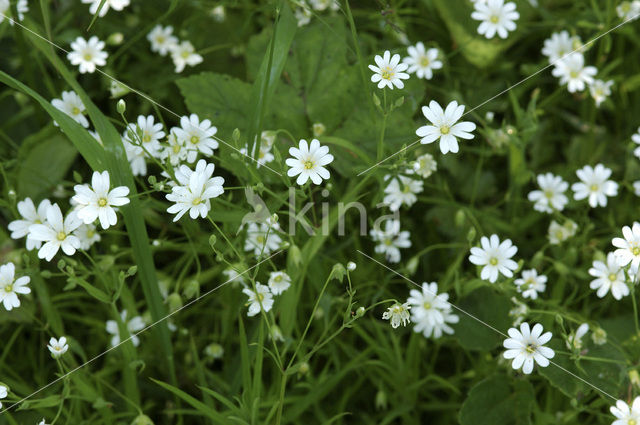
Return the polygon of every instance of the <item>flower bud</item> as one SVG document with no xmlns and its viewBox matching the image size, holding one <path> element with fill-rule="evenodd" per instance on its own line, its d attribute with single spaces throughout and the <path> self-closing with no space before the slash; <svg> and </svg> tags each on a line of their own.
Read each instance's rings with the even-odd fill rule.
<svg viewBox="0 0 640 425">
<path fill-rule="evenodd" d="M 184 296 L 188 299 L 194 298 L 200 295 L 200 285 L 198 281 L 194 279 L 191 279 L 186 285 L 183 291 Z"/>
<path fill-rule="evenodd" d="M 124 100 L 122 99 L 120 99 L 117 103 L 117 112 L 120 114 L 124 114 L 124 113 L 126 110 L 126 104 Z"/>
<path fill-rule="evenodd" d="M 142 414 L 141 414 L 135 418 L 131 423 L 131 425 L 154 425 L 153 421 L 147 416 Z"/>
<path fill-rule="evenodd" d="M 356 270 L 356 263 L 349 261 L 347 264 L 347 270 L 352 272 L 352 271 Z"/>
<path fill-rule="evenodd" d="M 168 306 L 170 314 L 176 311 L 182 307 L 183 305 L 181 297 L 178 293 L 172 293 L 167 297 L 166 302 Z"/>
<path fill-rule="evenodd" d="M 361 306 L 356 310 L 355 317 L 358 318 L 362 317 L 365 313 L 365 308 Z"/>
</svg>

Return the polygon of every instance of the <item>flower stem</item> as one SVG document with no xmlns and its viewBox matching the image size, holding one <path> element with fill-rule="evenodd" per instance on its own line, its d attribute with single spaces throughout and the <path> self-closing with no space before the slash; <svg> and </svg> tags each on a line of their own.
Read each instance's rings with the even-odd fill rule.
<svg viewBox="0 0 640 425">
<path fill-rule="evenodd" d="M 380 136 L 377 147 L 377 161 L 381 161 L 383 159 L 384 147 L 384 138 L 386 126 L 387 113 L 386 106 L 387 108 L 386 93 L 386 87 L 383 90 L 383 116 L 380 134 Z"/>
</svg>

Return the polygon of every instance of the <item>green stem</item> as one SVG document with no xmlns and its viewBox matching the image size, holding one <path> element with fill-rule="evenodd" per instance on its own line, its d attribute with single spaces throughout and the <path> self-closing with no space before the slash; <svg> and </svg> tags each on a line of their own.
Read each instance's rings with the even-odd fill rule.
<svg viewBox="0 0 640 425">
<path fill-rule="evenodd" d="M 383 91 L 383 118 L 381 126 L 380 137 L 378 142 L 377 151 L 377 161 L 381 161 L 383 159 L 384 151 L 384 137 L 386 128 L 387 112 L 386 87 Z"/>
</svg>

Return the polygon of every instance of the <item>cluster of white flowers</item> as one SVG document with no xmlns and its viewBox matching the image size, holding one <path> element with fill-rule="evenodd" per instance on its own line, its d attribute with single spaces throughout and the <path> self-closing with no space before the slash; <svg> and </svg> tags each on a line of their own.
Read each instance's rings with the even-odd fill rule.
<svg viewBox="0 0 640 425">
<path fill-rule="evenodd" d="M 263 223 L 252 222 L 248 224 L 246 238 L 244 247 L 245 251 L 251 251 L 258 257 L 262 255 L 268 255 L 280 248 L 282 241 L 281 237 L 278 235 L 279 227 L 278 223 L 273 223 L 270 221 Z"/>
<path fill-rule="evenodd" d="M 562 225 L 554 220 L 553 219 L 550 223 L 548 230 L 548 237 L 550 245 L 558 245 L 575 235 L 577 231 L 578 227 L 574 221 L 570 220 L 566 220 Z"/>
<path fill-rule="evenodd" d="M 545 40 L 542 54 L 548 58 L 550 64 L 555 65 L 552 74 L 560 79 L 560 85 L 567 85 L 567 88 L 570 93 L 582 92 L 588 87 L 591 96 L 598 107 L 611 95 L 612 80 L 606 81 L 594 78 L 598 71 L 594 66 L 585 66 L 584 47 L 580 38 L 576 35 L 570 36 L 566 29 L 558 33 L 553 33 L 549 39 Z"/>
<path fill-rule="evenodd" d="M 296 7 L 294 13 L 299 27 L 305 26 L 310 22 L 314 12 L 319 12 L 330 11 L 334 12 L 340 10 L 340 5 L 338 0 L 300 0 L 295 2 Z"/>
<path fill-rule="evenodd" d="M 248 308 L 247 316 L 251 317 L 257 315 L 261 310 L 265 312 L 270 311 L 274 303 L 274 297 L 282 294 L 291 286 L 291 277 L 284 271 L 275 271 L 270 273 L 268 285 L 264 285 L 258 282 L 255 285 L 255 290 L 247 285 L 242 281 L 243 287 L 243 293 L 249 297 L 247 302 Z"/>
<path fill-rule="evenodd" d="M 163 56 L 170 54 L 174 64 L 176 73 L 180 73 L 188 66 L 195 66 L 199 64 L 203 61 L 203 57 L 196 53 L 195 49 L 190 41 L 184 41 L 180 42 L 178 38 L 173 35 L 173 26 L 165 26 L 157 25 L 148 33 L 147 38 L 151 45 L 151 50 Z"/>
<path fill-rule="evenodd" d="M 376 55 L 374 58 L 375 65 L 369 65 L 369 68 L 373 73 L 370 80 L 380 89 L 387 87 L 392 90 L 395 88 L 403 89 L 404 85 L 403 81 L 410 78 L 410 74 L 414 74 L 419 78 L 430 80 L 433 76 L 433 71 L 443 68 L 443 62 L 439 59 L 441 55 L 437 48 L 432 48 L 426 49 L 422 42 L 418 42 L 415 46 L 408 47 L 408 56 L 401 60 L 400 54 L 394 54 L 392 56 L 390 51 L 385 51 L 382 56 Z"/>
<path fill-rule="evenodd" d="M 211 208 L 211 204 L 210 199 L 220 196 L 224 191 L 224 178 L 217 176 L 213 178 L 213 173 L 215 168 L 214 164 L 208 164 L 204 159 L 200 159 L 196 165 L 195 170 L 191 170 L 187 165 L 181 165 L 175 172 L 175 177 L 177 182 L 172 188 L 172 192 L 166 195 L 166 199 L 175 203 L 166 210 L 170 213 L 176 214 L 173 221 L 178 221 L 187 211 L 192 219 L 200 217 L 205 218 L 208 214 Z"/>
<path fill-rule="evenodd" d="M 414 332 L 421 333 L 427 338 L 439 338 L 444 334 L 453 334 L 454 331 L 450 324 L 458 323 L 459 317 L 452 312 L 452 306 L 449 302 L 447 293 L 438 294 L 438 284 L 435 282 L 428 283 L 423 281 L 420 291 L 412 289 L 405 305 L 410 306 L 411 314 L 411 322 L 414 323 Z"/>
<path fill-rule="evenodd" d="M 125 309 L 120 314 L 120 318 L 125 326 L 130 336 L 132 344 L 137 347 L 140 342 L 139 337 L 134 334 L 145 328 L 145 320 L 140 316 L 135 316 L 127 320 L 127 310 Z M 111 342 L 111 346 L 115 346 L 119 344 L 121 340 L 120 329 L 117 321 L 113 320 L 108 320 L 105 327 L 107 332 L 112 335 Z"/>
<path fill-rule="evenodd" d="M 6 16 L 10 25 L 14 24 L 13 20 L 24 21 L 24 16 L 29 10 L 28 4 L 28 0 L 17 0 L 15 3 L 17 14 L 17 18 L 12 16 L 11 5 L 10 0 L 0 0 L 0 23 L 2 23 Z"/>
</svg>

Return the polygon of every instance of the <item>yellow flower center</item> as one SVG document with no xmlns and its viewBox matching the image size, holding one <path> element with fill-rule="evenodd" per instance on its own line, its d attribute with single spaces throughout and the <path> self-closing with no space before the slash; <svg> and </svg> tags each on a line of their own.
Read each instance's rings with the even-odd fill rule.
<svg viewBox="0 0 640 425">
<path fill-rule="evenodd" d="M 10 284 L 4 287 L 5 292 L 9 293 L 13 292 L 13 286 L 14 285 Z"/>
<path fill-rule="evenodd" d="M 172 149 L 175 154 L 179 153 L 181 148 L 180 145 L 176 144 L 174 144 Z"/>
<path fill-rule="evenodd" d="M 58 232 L 56 236 L 57 238 L 57 240 L 62 241 L 66 239 L 66 233 L 62 231 L 60 232 Z"/>
<path fill-rule="evenodd" d="M 571 71 L 570 74 L 569 74 L 572 79 L 575 79 L 579 77 L 579 73 L 576 71 Z"/>
<path fill-rule="evenodd" d="M 392 245 L 392 240 L 390 239 L 385 239 L 384 242 L 385 245 L 390 246 Z"/>
<path fill-rule="evenodd" d="M 190 142 L 193 144 L 195 144 L 199 143 L 200 140 L 198 136 L 193 136 L 190 138 Z"/>
<path fill-rule="evenodd" d="M 420 59 L 420 65 L 423 67 L 428 67 L 430 63 L 430 61 L 428 57 L 424 56 Z"/>
<path fill-rule="evenodd" d="M 265 242 L 265 237 L 263 235 L 259 235 L 258 237 L 257 235 L 256 241 L 260 244 L 261 244 Z"/>
<path fill-rule="evenodd" d="M 446 125 L 444 125 L 440 127 L 440 130 L 441 134 L 445 135 L 449 133 L 450 131 L 450 127 Z"/>
<path fill-rule="evenodd" d="M 535 352 L 537 348 L 535 344 L 528 344 L 526 347 L 526 351 L 531 354 Z"/>
<path fill-rule="evenodd" d="M 599 187 L 600 186 L 596 184 L 592 184 L 590 187 L 590 189 L 593 193 L 594 192 L 598 191 Z"/>
<path fill-rule="evenodd" d="M 91 61 L 92 57 L 93 56 L 89 53 L 85 53 L 84 56 L 84 60 L 87 61 Z"/>
<path fill-rule="evenodd" d="M 549 190 L 545 190 L 544 192 L 544 196 L 548 199 L 552 199 L 554 194 L 553 191 Z"/>
<path fill-rule="evenodd" d="M 490 18 L 490 22 L 494 23 L 492 24 L 497 24 L 499 21 L 499 16 L 495 15 L 492 15 Z"/>
<path fill-rule="evenodd" d="M 89 239 L 93 237 L 95 235 L 95 231 L 93 229 L 89 229 L 91 230 L 88 230 L 86 234 Z"/>
<path fill-rule="evenodd" d="M 634 256 L 639 256 L 640 254 L 640 247 L 636 246 L 634 247 L 633 247 L 631 251 Z"/>
<path fill-rule="evenodd" d="M 494 257 L 490 259 L 489 263 L 494 266 L 498 264 L 498 259 Z"/>
<path fill-rule="evenodd" d="M 195 206 L 201 204 L 203 202 L 201 198 L 199 197 L 197 197 L 192 200 L 192 204 Z"/>
<path fill-rule="evenodd" d="M 303 162 L 303 164 L 304 168 L 308 170 L 314 168 L 314 162 L 310 160 L 307 160 Z"/>
<path fill-rule="evenodd" d="M 80 114 L 80 109 L 77 107 L 73 107 L 72 109 L 72 113 L 73 115 L 77 115 Z"/>
<path fill-rule="evenodd" d="M 612 282 L 616 280 L 617 280 L 617 275 L 615 273 L 611 273 L 610 275 L 609 273 L 608 279 Z"/>
<path fill-rule="evenodd" d="M 151 135 L 146 132 L 145 132 L 142 138 L 142 141 L 145 142 L 150 142 L 151 140 Z"/>
<path fill-rule="evenodd" d="M 384 79 L 390 80 L 394 75 L 394 73 L 392 69 L 388 67 L 387 67 L 382 70 L 381 77 Z"/>
<path fill-rule="evenodd" d="M 627 0 L 620 5 L 621 10 L 626 13 L 630 11 L 631 9 L 631 5 Z M 635 420 L 633 424 L 630 422 L 629 423 L 630 425 L 635 425 Z"/>
<path fill-rule="evenodd" d="M 558 240 L 562 240 L 564 235 L 563 236 L 563 232 L 560 230 L 559 230 L 555 232 L 555 235 Z"/>
<path fill-rule="evenodd" d="M 629 419 L 628 421 L 628 425 L 637 425 L 637 421 L 634 419 Z"/>
<path fill-rule="evenodd" d="M 404 185 L 403 188 L 403 193 L 409 193 L 410 191 L 410 186 L 408 185 Z"/>
<path fill-rule="evenodd" d="M 185 59 L 189 57 L 190 56 L 190 52 L 188 51 L 183 51 L 181 54 L 181 56 Z"/>
<path fill-rule="evenodd" d="M 165 38 L 162 36 L 157 36 L 156 41 L 159 44 L 163 44 L 165 42 Z"/>
<path fill-rule="evenodd" d="M 257 293 L 256 297 L 259 302 L 262 302 L 264 299 L 264 294 L 260 293 Z"/>
<path fill-rule="evenodd" d="M 100 198 L 98 201 L 98 206 L 101 207 L 105 207 L 107 204 L 107 199 L 105 198 Z"/>
<path fill-rule="evenodd" d="M 279 275 L 275 277 L 274 280 L 276 282 L 281 282 L 283 279 L 284 278 L 280 275 Z"/>
<path fill-rule="evenodd" d="M 431 309 L 432 305 L 428 302 L 424 302 L 423 304 L 423 308 L 427 310 Z"/>
</svg>

